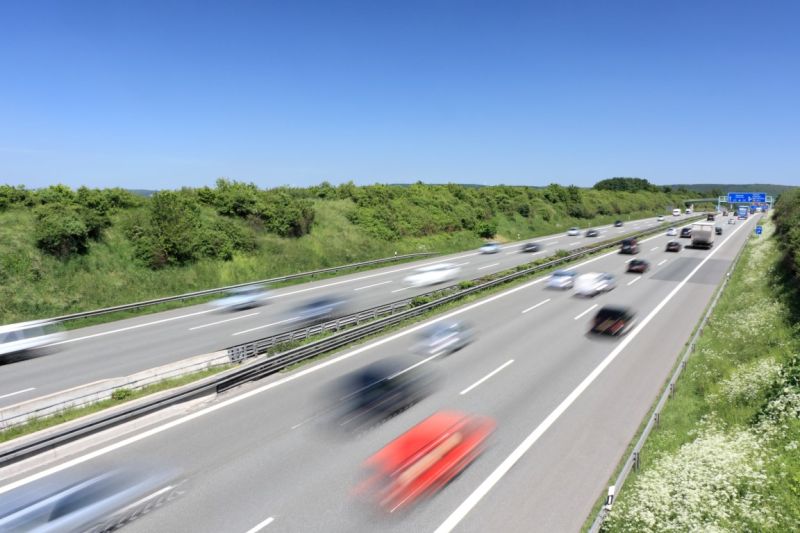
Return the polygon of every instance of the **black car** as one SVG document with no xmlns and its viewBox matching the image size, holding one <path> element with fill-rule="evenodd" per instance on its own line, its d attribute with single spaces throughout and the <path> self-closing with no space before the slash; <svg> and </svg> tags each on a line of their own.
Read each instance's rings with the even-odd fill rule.
<svg viewBox="0 0 800 533">
<path fill-rule="evenodd" d="M 623 225 L 623 221 L 619 220 L 618 220 L 614 222 L 614 227 L 622 227 Z"/>
<path fill-rule="evenodd" d="M 692 232 L 692 231 L 691 227 L 685 227 L 681 229 L 680 236 L 682 238 L 691 238 Z"/>
<path fill-rule="evenodd" d="M 643 273 L 649 270 L 650 264 L 648 261 L 641 259 L 634 259 L 628 262 L 627 272 Z"/>
<path fill-rule="evenodd" d="M 721 235 L 723 232 L 723 228 L 719 226 L 715 226 L 715 234 L 717 235 Z"/>
<path fill-rule="evenodd" d="M 594 317 L 590 331 L 591 333 L 615 336 L 623 335 L 629 331 L 635 322 L 635 314 L 630 308 L 614 306 L 603 306 Z"/>
<path fill-rule="evenodd" d="M 635 254 L 639 252 L 639 249 L 637 239 L 633 238 L 623 239 L 621 246 L 620 253 L 625 254 Z"/>
<path fill-rule="evenodd" d="M 669 241 L 666 246 L 666 251 L 669 252 L 678 252 L 682 249 L 682 245 L 677 241 Z"/>
<path fill-rule="evenodd" d="M 435 376 L 427 366 L 414 366 L 413 361 L 394 358 L 373 363 L 341 379 L 338 388 L 334 393 L 338 398 L 334 409 L 335 417 L 333 421 L 338 429 L 349 433 L 358 432 L 379 423 L 418 402 L 430 394 L 434 390 Z"/>
<path fill-rule="evenodd" d="M 540 244 L 536 243 L 527 243 L 522 246 L 521 251 L 522 252 L 527 253 L 536 252 L 540 251 L 541 247 Z"/>
<path fill-rule="evenodd" d="M 589 229 L 585 234 L 586 237 L 595 237 L 599 236 L 599 231 L 598 231 L 594 229 Z"/>
</svg>

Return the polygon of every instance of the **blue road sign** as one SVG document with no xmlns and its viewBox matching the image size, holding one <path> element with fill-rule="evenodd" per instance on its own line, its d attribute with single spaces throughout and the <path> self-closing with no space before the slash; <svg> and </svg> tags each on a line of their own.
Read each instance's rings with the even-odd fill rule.
<svg viewBox="0 0 800 533">
<path fill-rule="evenodd" d="M 745 203 L 749 204 L 756 203 L 762 203 L 766 202 L 766 193 L 733 193 L 729 192 L 727 195 L 727 199 L 728 203 Z"/>
<path fill-rule="evenodd" d="M 762 227 L 763 226 L 760 225 L 756 226 L 755 231 L 756 235 L 761 235 L 762 233 Z"/>
</svg>

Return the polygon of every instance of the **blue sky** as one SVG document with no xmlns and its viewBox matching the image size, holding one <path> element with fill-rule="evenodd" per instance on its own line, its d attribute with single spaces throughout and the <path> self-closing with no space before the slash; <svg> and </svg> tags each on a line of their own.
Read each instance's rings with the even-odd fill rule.
<svg viewBox="0 0 800 533">
<path fill-rule="evenodd" d="M 21 1 L 0 3 L 0 182 L 37 187 L 53 184 L 163 188 L 210 184 L 222 176 L 269 186 L 354 180 L 358 183 L 414 181 L 543 185 L 552 182 L 587 186 L 611 176 L 643 176 L 656 183 L 763 182 L 800 185 L 800 31 L 800 3 L 719 1 L 614 1 L 481 2 L 463 1 L 270 2 L 142 1 Z"/>
</svg>

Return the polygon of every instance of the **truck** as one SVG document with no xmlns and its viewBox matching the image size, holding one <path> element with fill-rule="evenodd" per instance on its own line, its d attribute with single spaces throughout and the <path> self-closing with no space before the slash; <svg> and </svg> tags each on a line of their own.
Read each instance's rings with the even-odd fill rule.
<svg viewBox="0 0 800 533">
<path fill-rule="evenodd" d="M 712 248 L 715 236 L 715 226 L 713 223 L 705 222 L 698 222 L 693 224 L 691 233 L 692 245 L 693 248 Z"/>
<path fill-rule="evenodd" d="M 707 213 L 707 221 L 714 221 L 715 219 L 715 213 Z"/>
<path fill-rule="evenodd" d="M 747 206 L 738 206 L 737 218 L 741 220 L 745 220 L 747 219 L 749 215 L 749 211 Z"/>
</svg>

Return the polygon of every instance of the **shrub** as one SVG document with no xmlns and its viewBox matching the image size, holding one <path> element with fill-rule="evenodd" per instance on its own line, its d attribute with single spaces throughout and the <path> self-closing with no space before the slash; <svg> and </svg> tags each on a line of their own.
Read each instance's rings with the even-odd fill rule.
<svg viewBox="0 0 800 533">
<path fill-rule="evenodd" d="M 133 396 L 133 390 L 125 388 L 120 388 L 113 391 L 111 398 L 115 401 L 123 401 L 128 399 Z"/>
<path fill-rule="evenodd" d="M 88 241 L 90 237 L 90 231 L 80 211 L 74 206 L 53 204 L 37 207 L 35 213 L 34 239 L 38 248 L 47 253 L 60 258 L 66 258 L 77 253 L 85 253 L 88 247 Z"/>
<path fill-rule="evenodd" d="M 493 222 L 482 222 L 478 224 L 476 232 L 480 237 L 485 238 L 491 238 L 495 236 L 497 232 L 497 224 Z"/>
</svg>

